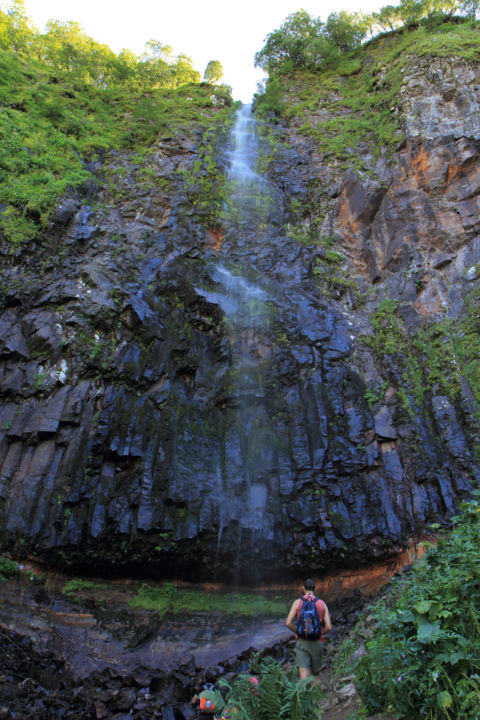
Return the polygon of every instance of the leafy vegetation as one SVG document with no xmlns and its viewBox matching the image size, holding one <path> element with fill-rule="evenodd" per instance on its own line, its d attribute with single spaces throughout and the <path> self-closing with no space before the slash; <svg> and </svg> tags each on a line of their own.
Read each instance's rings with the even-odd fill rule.
<svg viewBox="0 0 480 720">
<path fill-rule="evenodd" d="M 125 50 L 117 56 L 108 48 L 87 37 L 76 23 L 51 22 L 43 35 L 34 29 L 24 13 L 22 2 L 15 0 L 9 13 L 0 12 L 0 182 L 0 229 L 13 246 L 37 236 L 46 226 L 59 197 L 72 188 L 80 187 L 91 178 L 87 161 L 101 159 L 109 150 L 147 147 L 162 133 L 169 137 L 176 128 L 191 128 L 196 122 L 206 128 L 217 113 L 228 115 L 231 102 L 229 87 L 200 84 L 200 77 L 186 56 L 174 56 L 172 49 L 153 40 L 147 43 L 146 51 L 140 58 Z"/>
<path fill-rule="evenodd" d="M 0 582 L 6 580 L 7 578 L 17 574 L 20 572 L 17 563 L 9 559 L 4 557 L 0 557 Z"/>
<path fill-rule="evenodd" d="M 80 25 L 72 21 L 65 22 L 54 20 L 49 21 L 46 33 L 42 34 L 36 30 L 26 15 L 23 0 L 11 0 L 8 12 L 0 12 L 0 44 L 3 48 L 11 50 L 21 56 L 37 60 L 56 72 L 68 72 L 78 82 L 93 85 L 99 88 L 126 87 L 147 90 L 157 87 L 175 88 L 186 83 L 200 81 L 200 75 L 193 67 L 191 59 L 185 55 L 175 55 L 172 48 L 155 40 L 150 40 L 146 45 L 144 53 L 139 57 L 128 50 L 123 50 L 117 55 L 106 46 L 98 43 L 84 34 Z"/>
<path fill-rule="evenodd" d="M 285 612 L 285 603 L 281 601 L 270 600 L 264 596 L 207 592 L 201 592 L 178 587 L 170 583 L 160 586 L 151 586 L 143 583 L 136 596 L 129 603 L 132 608 L 140 608 L 157 611 L 163 615 L 167 612 L 203 611 L 202 612 L 217 610 L 222 613 L 269 617 L 277 617 Z"/>
<path fill-rule="evenodd" d="M 218 113 L 203 133 L 198 150 L 198 156 L 194 163 L 192 168 L 180 171 L 183 177 L 185 191 L 198 216 L 203 216 L 209 225 L 216 225 L 221 218 L 228 193 L 224 167 L 218 161 L 218 147 L 219 141 L 228 131 L 235 118 L 229 110 L 228 113 Z"/>
<path fill-rule="evenodd" d="M 457 12 L 470 20 L 474 19 L 480 5 L 479 0 L 400 0 L 399 6 L 386 6 L 371 15 L 363 13 L 352 13 L 345 10 L 329 14 L 326 22 L 311 16 L 303 9 L 288 16 L 282 26 L 268 35 L 264 47 L 255 55 L 255 63 L 270 75 L 288 72 L 294 69 L 318 70 L 340 62 L 340 56 L 359 47 L 362 41 L 369 32 L 372 36 L 379 31 L 389 31 L 422 23 L 430 27 L 450 19 Z"/>
<path fill-rule="evenodd" d="M 80 594 L 86 591 L 97 590 L 105 590 L 108 586 L 105 584 L 79 578 L 75 578 L 66 582 L 62 589 L 63 594 L 72 599 L 75 599 Z"/>
<path fill-rule="evenodd" d="M 298 680 L 297 675 L 297 670 L 295 666 L 287 673 L 281 664 L 269 656 L 260 660 L 257 658 L 251 666 L 251 671 L 258 681 L 258 685 L 251 685 L 251 675 L 240 675 L 231 686 L 226 683 L 230 689 L 227 699 L 227 706 L 236 708 L 235 718 L 239 720 L 271 720 L 275 718 L 281 718 L 285 720 L 307 720 L 307 718 L 321 718 L 319 703 L 323 693 L 319 685 L 310 679 Z"/>
<path fill-rule="evenodd" d="M 387 604 L 383 601 L 368 610 L 376 620 L 376 629 L 371 640 L 366 642 L 367 653 L 355 667 L 356 684 L 369 713 L 386 709 L 412 719 L 443 720 L 477 720 L 480 701 L 480 504 L 478 499 L 463 504 L 460 515 L 454 519 L 454 529 L 429 550 L 423 559 L 415 565 L 410 574 L 395 582 Z"/>
<path fill-rule="evenodd" d="M 255 55 L 255 64 L 265 70 L 270 75 L 291 70 L 295 68 L 318 69 L 325 65 L 336 61 L 340 52 L 351 50 L 359 45 L 366 34 L 368 26 L 360 14 L 343 11 L 331 14 L 325 24 L 318 18 L 314 18 L 302 9 L 288 16 L 281 28 L 268 35 L 265 47 Z"/>
<path fill-rule="evenodd" d="M 398 388 L 400 399 L 407 413 L 414 418 L 415 412 L 412 402 L 420 407 L 427 393 L 445 394 L 455 404 L 461 398 L 462 378 L 466 378 L 476 400 L 480 406 L 480 375 L 478 359 L 480 352 L 480 335 L 478 329 L 478 303 L 480 299 L 480 291 L 477 287 L 467 298 L 465 316 L 460 320 L 446 320 L 431 323 L 420 329 L 411 338 L 397 314 L 397 303 L 389 298 L 383 299 L 371 317 L 373 335 L 362 337 L 363 342 L 371 347 L 379 359 L 384 361 L 393 355 L 397 364 L 402 370 L 403 387 Z M 376 393 L 370 388 L 367 393 L 367 401 L 372 401 Z"/>
<path fill-rule="evenodd" d="M 207 65 L 204 74 L 204 79 L 206 82 L 213 83 L 219 82 L 223 76 L 223 68 L 221 63 L 217 60 L 211 60 Z"/>
<path fill-rule="evenodd" d="M 266 45 L 256 56 L 256 62 L 269 73 L 263 92 L 256 97 L 259 111 L 276 113 L 293 121 L 302 133 L 313 138 L 329 161 L 351 168 L 364 169 L 365 143 L 375 155 L 383 149 L 392 152 L 404 138 L 401 108 L 398 103 L 406 72 L 417 65 L 420 57 L 452 57 L 479 58 L 478 27 L 471 21 L 477 9 L 468 10 L 465 4 L 440 0 L 435 6 L 425 0 L 410 1 L 391 8 L 401 12 L 402 32 L 394 22 L 388 40 L 383 36 L 375 37 L 366 44 L 360 44 L 368 31 L 372 36 L 382 28 L 377 16 L 388 17 L 390 5 L 379 13 L 368 16 L 344 13 L 334 14 L 324 23 L 302 11 L 289 16 L 281 28 L 268 36 Z M 464 17 L 450 18 L 454 10 L 464 12 Z"/>
</svg>

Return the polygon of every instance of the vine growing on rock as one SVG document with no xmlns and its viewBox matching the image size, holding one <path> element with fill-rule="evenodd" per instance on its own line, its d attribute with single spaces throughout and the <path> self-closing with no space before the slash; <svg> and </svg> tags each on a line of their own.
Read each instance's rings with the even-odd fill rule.
<svg viewBox="0 0 480 720">
<path fill-rule="evenodd" d="M 18 574 L 20 571 L 17 563 L 10 559 L 2 556 L 0 556 L 0 582 L 6 580 L 7 578 Z"/>
<path fill-rule="evenodd" d="M 203 132 L 198 151 L 198 156 L 194 163 L 192 168 L 181 170 L 180 174 L 183 179 L 185 192 L 193 206 L 197 215 L 202 217 L 204 223 L 208 226 L 213 227 L 219 225 L 227 193 L 225 170 L 220 160 L 218 147 L 222 138 L 224 139 L 233 121 L 234 116 L 230 107 L 226 110 L 217 114 L 213 123 Z"/>
</svg>

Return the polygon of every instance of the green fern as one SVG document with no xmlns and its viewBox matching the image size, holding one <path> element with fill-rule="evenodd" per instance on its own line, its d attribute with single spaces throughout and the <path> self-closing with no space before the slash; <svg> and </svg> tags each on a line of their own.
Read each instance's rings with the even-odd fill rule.
<svg viewBox="0 0 480 720">
<path fill-rule="evenodd" d="M 310 679 L 298 680 L 295 667 L 287 675 L 282 664 L 267 656 L 261 660 L 256 656 L 251 665 L 252 671 L 258 679 L 258 685 L 252 685 L 251 675 L 240 675 L 232 686 L 228 685 L 229 691 L 227 698 L 227 704 L 235 706 L 237 711 L 238 720 L 271 720 L 275 718 L 283 720 L 305 720 L 311 717 L 321 718 L 321 712 L 319 702 L 323 695 L 321 688 Z"/>
</svg>

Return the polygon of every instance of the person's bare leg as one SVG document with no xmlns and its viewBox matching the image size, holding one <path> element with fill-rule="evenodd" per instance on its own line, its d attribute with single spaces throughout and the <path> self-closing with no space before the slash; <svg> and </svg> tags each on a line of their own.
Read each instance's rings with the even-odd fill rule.
<svg viewBox="0 0 480 720">
<path fill-rule="evenodd" d="M 309 677 L 311 673 L 309 668 L 304 668 L 300 667 L 298 668 L 299 672 L 299 678 L 301 679 L 305 679 Z"/>
</svg>

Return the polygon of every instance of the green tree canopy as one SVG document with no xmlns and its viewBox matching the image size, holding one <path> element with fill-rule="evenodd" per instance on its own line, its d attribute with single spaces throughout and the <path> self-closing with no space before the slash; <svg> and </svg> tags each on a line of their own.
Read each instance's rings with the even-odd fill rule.
<svg viewBox="0 0 480 720">
<path fill-rule="evenodd" d="M 66 22 L 50 20 L 47 25 L 47 33 L 38 38 L 37 51 L 40 55 L 40 59 L 59 69 L 69 72 L 79 80 L 101 87 L 108 85 L 114 72 L 116 56 L 106 45 L 101 45 L 86 35 L 78 23 L 71 21 Z"/>
<path fill-rule="evenodd" d="M 146 45 L 144 53 L 139 57 L 125 48 L 117 55 L 107 46 L 97 42 L 85 34 L 81 26 L 77 22 L 52 20 L 48 22 L 46 31 L 43 35 L 35 29 L 26 15 L 23 0 L 0 0 L 0 5 L 5 11 L 0 10 L 0 47 L 34 58 L 60 72 L 67 72 L 75 81 L 94 85 L 100 88 L 123 87 L 136 89 L 175 88 L 183 84 L 200 82 L 202 76 L 195 70 L 191 58 L 182 54 L 176 56 L 171 46 L 162 43 L 157 40 L 150 40 Z"/>
<path fill-rule="evenodd" d="M 311 69 L 319 67 L 325 58 L 335 52 L 335 48 L 332 42 L 322 33 L 324 25 L 319 18 L 313 18 L 303 9 L 288 16 L 286 20 L 282 26 L 267 36 L 266 44 L 255 56 L 255 65 L 271 74 L 282 69 L 305 67 Z"/>
<path fill-rule="evenodd" d="M 30 20 L 26 15 L 24 1 L 22 0 L 12 0 L 6 13 L 0 12 L 0 43 L 2 47 L 10 48 L 18 52 L 25 52 L 31 43 L 36 34 L 36 30 Z"/>
<path fill-rule="evenodd" d="M 183 84 L 190 83 L 188 82 L 196 83 L 200 82 L 201 76 L 199 72 L 195 70 L 192 59 L 188 56 L 184 54 L 180 54 L 171 65 L 171 87 L 177 87 Z"/>
<path fill-rule="evenodd" d="M 480 10 L 480 0 L 464 0 L 460 4 L 460 11 L 470 19 L 474 19 L 478 14 Z"/>
<path fill-rule="evenodd" d="M 400 12 L 398 6 L 388 5 L 383 7 L 379 11 L 372 14 L 372 27 L 374 30 L 378 30 L 386 32 L 395 30 L 403 24 Z"/>
<path fill-rule="evenodd" d="M 204 74 L 204 80 L 209 83 L 215 83 L 220 81 L 223 76 L 223 68 L 221 62 L 217 60 L 210 60 L 207 65 Z"/>
<path fill-rule="evenodd" d="M 181 54 L 178 56 L 173 55 L 173 49 L 168 45 L 164 45 L 156 40 L 150 40 L 146 45 L 146 50 L 141 58 L 137 69 L 141 86 L 154 88 L 157 87 L 169 87 L 174 88 L 179 86 L 188 82 L 200 82 L 200 74 L 194 69 L 192 61 L 188 56 Z"/>
<path fill-rule="evenodd" d="M 435 24 L 450 18 L 456 13 L 474 19 L 480 8 L 480 0 L 400 0 L 399 5 L 387 5 L 370 15 L 349 12 L 344 10 L 330 14 L 325 23 L 319 18 L 312 17 L 303 9 L 288 16 L 282 26 L 268 35 L 264 46 L 255 56 L 255 65 L 266 71 L 271 78 L 275 74 L 298 68 L 317 70 L 339 60 L 342 54 L 350 52 L 359 46 L 368 34 L 380 31 L 392 31 L 402 27 L 420 23 Z"/>
<path fill-rule="evenodd" d="M 325 35 L 336 45 L 341 52 L 347 52 L 361 44 L 371 26 L 371 18 L 365 15 L 358 13 L 353 13 L 343 10 L 338 13 L 336 12 L 332 13 L 328 16 L 324 31 Z"/>
</svg>

